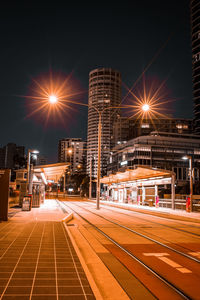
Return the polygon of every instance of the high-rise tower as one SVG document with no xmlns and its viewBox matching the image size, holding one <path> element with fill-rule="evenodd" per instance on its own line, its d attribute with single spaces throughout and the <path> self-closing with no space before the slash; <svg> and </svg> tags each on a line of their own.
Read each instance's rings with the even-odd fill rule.
<svg viewBox="0 0 200 300">
<path fill-rule="evenodd" d="M 111 140 L 112 130 L 113 123 L 115 119 L 120 113 L 120 109 L 114 108 L 104 109 L 107 107 L 115 107 L 120 105 L 121 99 L 121 75 L 118 71 L 108 68 L 100 68 L 94 70 L 90 72 L 89 77 L 89 97 L 88 102 L 89 106 L 88 111 L 88 116 L 87 155 L 87 171 L 89 175 L 91 167 L 92 169 L 92 174 L 95 178 L 97 174 L 97 165 L 98 143 L 98 129 L 99 115 L 93 107 L 95 107 L 101 112 L 104 110 L 101 121 L 102 121 L 101 142 L 101 173 L 103 176 L 106 172 L 107 161 L 109 152 L 111 148 Z"/>
<path fill-rule="evenodd" d="M 196 134 L 200 134 L 200 0 L 191 0 L 191 28 L 192 34 L 191 32 L 192 38 L 192 57 L 193 79 L 193 89 L 194 109 L 194 122 L 195 132 Z"/>
</svg>

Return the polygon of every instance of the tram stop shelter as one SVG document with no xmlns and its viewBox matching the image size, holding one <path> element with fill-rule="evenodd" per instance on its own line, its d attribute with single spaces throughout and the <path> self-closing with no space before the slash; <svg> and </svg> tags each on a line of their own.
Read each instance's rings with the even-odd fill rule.
<svg viewBox="0 0 200 300">
<path fill-rule="evenodd" d="M 54 164 L 42 165 L 38 166 L 34 166 L 33 171 L 33 187 L 32 191 L 33 197 L 33 207 L 39 207 L 42 202 L 44 201 L 45 195 L 45 184 L 46 186 L 49 182 L 53 182 L 57 185 L 62 176 L 64 179 L 64 187 L 65 185 L 65 172 L 69 165 L 69 163 L 56 163 Z"/>
<path fill-rule="evenodd" d="M 133 169 L 127 169 L 123 172 L 118 172 L 105 177 L 101 178 L 101 183 L 103 184 L 104 190 L 102 194 L 102 199 L 117 202 L 134 204 L 143 205 L 155 206 L 159 206 L 159 195 L 158 190 L 167 186 L 165 185 L 170 185 L 171 189 L 171 194 L 172 208 L 174 208 L 175 198 L 175 173 L 171 171 L 138 165 Z"/>
<path fill-rule="evenodd" d="M 68 163 L 54 163 L 56 164 L 51 164 L 36 166 L 34 166 L 34 175 L 41 174 L 41 175 L 43 178 L 44 182 L 48 183 L 48 181 L 53 181 L 57 184 L 60 179 L 60 178 L 64 176 L 66 170 L 70 164 Z"/>
<path fill-rule="evenodd" d="M 69 166 L 71 164 L 67 163 L 54 163 L 56 164 L 38 165 L 30 168 L 31 175 L 30 178 L 30 182 L 32 193 L 32 207 L 39 207 L 41 203 L 43 203 L 45 196 L 45 186 L 50 182 L 58 183 L 62 176 L 64 179 L 64 187 L 65 185 L 65 177 L 64 175 L 66 170 Z M 23 199 L 27 194 L 27 169 L 16 170 L 16 185 L 19 186 L 20 193 L 19 196 L 19 203 L 21 207 Z"/>
</svg>

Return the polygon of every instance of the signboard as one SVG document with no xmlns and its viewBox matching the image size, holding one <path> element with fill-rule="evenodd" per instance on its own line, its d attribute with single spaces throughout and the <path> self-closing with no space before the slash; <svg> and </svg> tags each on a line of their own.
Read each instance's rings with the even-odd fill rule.
<svg viewBox="0 0 200 300">
<path fill-rule="evenodd" d="M 31 209 L 31 196 L 25 196 L 23 199 L 22 206 L 22 210 L 25 211 L 30 211 Z"/>
<path fill-rule="evenodd" d="M 23 200 L 25 196 L 27 193 L 27 182 L 22 181 L 21 183 L 20 181 L 20 189 L 19 202 L 21 208 L 22 206 Z"/>
<path fill-rule="evenodd" d="M 7 221 L 8 219 L 8 208 L 9 190 L 10 173 L 10 169 L 1 169 L 0 172 L 0 220 Z"/>
</svg>

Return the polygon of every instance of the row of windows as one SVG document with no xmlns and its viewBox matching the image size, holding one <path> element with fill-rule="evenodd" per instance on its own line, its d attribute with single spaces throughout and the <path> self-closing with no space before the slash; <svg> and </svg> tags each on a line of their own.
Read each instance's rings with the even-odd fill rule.
<svg viewBox="0 0 200 300">
<path fill-rule="evenodd" d="M 194 97 L 199 97 L 200 95 L 200 90 L 194 92 Z"/>
<path fill-rule="evenodd" d="M 191 10 L 192 14 L 196 12 L 199 8 L 200 10 L 200 5 L 199 0 L 197 0 L 197 1 L 196 5 L 192 4 L 193 6 Z"/>
<path fill-rule="evenodd" d="M 199 12 L 198 7 L 195 7 L 194 11 L 196 12 L 192 14 L 192 20 L 197 20 L 195 19 L 200 18 L 200 10 Z"/>
<path fill-rule="evenodd" d="M 200 69 L 199 72 L 196 77 L 193 78 L 193 82 L 194 84 L 200 82 Z"/>
<path fill-rule="evenodd" d="M 200 24 L 198 24 L 198 25 L 194 27 L 193 25 L 192 29 L 192 36 L 200 30 Z"/>
<path fill-rule="evenodd" d="M 105 71 L 101 71 L 95 72 L 90 74 L 90 78 L 97 76 L 104 75 L 110 75 L 118 77 L 120 77 L 120 73 L 119 72 L 115 72 L 107 70 L 103 70 Z"/>
<path fill-rule="evenodd" d="M 192 0 L 191 3 L 191 7 L 193 8 L 197 7 L 196 6 L 199 2 L 199 0 Z"/>
<path fill-rule="evenodd" d="M 120 88 L 119 83 L 118 85 L 115 81 L 115 83 L 109 82 L 99 82 L 97 83 L 92 83 L 90 86 L 90 88 L 97 86 L 99 87 L 100 86 L 113 86 L 114 87 L 115 85 L 116 88 Z"/>
<path fill-rule="evenodd" d="M 192 23 L 192 27 L 193 27 L 199 24 L 200 22 L 200 15 L 198 18 L 193 20 Z"/>
<path fill-rule="evenodd" d="M 198 54 L 194 54 L 193 57 L 193 63 L 197 63 L 196 62 L 200 61 L 200 53 L 196 53 Z M 194 74 L 195 76 L 195 71 Z M 199 50 L 198 49 L 198 51 L 199 51 Z"/>
<path fill-rule="evenodd" d="M 107 80 L 110 81 L 118 81 L 116 82 L 120 83 L 120 79 L 118 78 L 105 76 L 101 76 L 99 77 L 92 78 L 91 77 L 90 82 L 102 81 L 100 80 L 107 81 Z"/>
<path fill-rule="evenodd" d="M 194 85 L 194 90 L 200 89 L 200 82 L 199 82 L 195 84 Z"/>
<path fill-rule="evenodd" d="M 198 46 L 199 46 L 200 40 L 200 32 L 197 33 L 197 35 L 196 33 L 192 39 L 192 47 L 194 48 Z"/>
</svg>

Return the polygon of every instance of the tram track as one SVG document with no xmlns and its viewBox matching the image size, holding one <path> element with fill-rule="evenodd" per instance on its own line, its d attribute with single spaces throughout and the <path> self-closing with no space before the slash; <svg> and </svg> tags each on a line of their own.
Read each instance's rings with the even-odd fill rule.
<svg viewBox="0 0 200 300">
<path fill-rule="evenodd" d="M 64 202 L 61 202 L 64 206 L 72 211 L 76 214 L 98 232 L 108 239 L 113 244 L 126 254 L 132 259 L 139 263 L 141 265 L 147 270 L 154 276 L 183 298 L 186 299 L 191 299 L 190 296 L 181 289 L 175 285 L 163 276 L 156 271 L 151 267 L 150 267 L 139 258 L 131 252 L 102 230 L 83 216 L 72 207 Z M 111 223 L 129 231 L 140 236 L 158 244 L 168 249 L 169 250 L 176 252 L 176 253 L 194 261 L 199 263 L 200 261 L 199 260 L 188 255 L 183 253 L 152 239 L 132 230 L 129 228 L 102 216 L 91 211 L 90 210 L 76 204 L 73 204 L 74 206 L 87 211 Z M 62 207 L 60 203 L 58 204 Z M 65 208 L 61 208 L 64 209 L 65 211 Z"/>
<path fill-rule="evenodd" d="M 178 231 L 186 233 L 193 235 L 197 237 L 200 237 L 200 234 L 188 231 L 183 229 L 177 228 L 173 226 L 168 225 L 159 223 L 160 226 L 172 229 Z M 175 222 L 178 224 L 179 224 L 183 221 L 175 220 L 170 218 L 159 216 L 154 215 L 152 216 L 156 218 L 160 219 L 159 218 L 163 220 L 164 219 Z M 144 219 L 137 216 L 139 214 L 143 214 L 147 215 L 146 213 L 140 212 L 131 211 L 137 219 L 143 220 Z M 110 208 L 107 207 L 109 206 L 102 204 L 103 208 L 110 211 L 110 210 L 113 211 L 113 208 L 115 209 L 115 207 Z M 117 213 L 128 216 L 132 217 L 132 215 L 127 212 L 128 213 L 125 213 L 117 211 Z M 191 228 L 200 229 L 200 227 L 190 225 Z M 148 220 L 148 222 L 153 224 L 157 224 L 157 223 L 151 220 Z M 191 221 L 184 220 L 184 222 L 188 222 L 191 223 Z M 118 207 L 116 207 L 119 209 L 122 209 Z M 90 203 L 92 202 L 87 202 Z"/>
<path fill-rule="evenodd" d="M 154 239 L 147 236 L 132 229 L 124 225 L 118 223 L 100 215 L 84 207 L 80 206 L 76 204 L 74 205 L 76 206 L 87 211 L 88 211 L 93 214 L 109 222 L 133 233 L 137 235 L 150 241 L 168 249 L 169 250 L 174 252 L 185 257 L 198 263 L 200 263 L 200 260 L 187 254 L 177 250 L 169 246 Z"/>
<path fill-rule="evenodd" d="M 130 215 L 127 210 L 127 213 L 124 213 L 118 210 L 122 210 L 123 209 L 116 207 L 118 208 L 112 207 L 107 207 L 107 205 L 102 205 L 105 211 L 106 210 L 114 212 L 118 214 L 123 215 L 130 218 L 134 217 L 134 221 L 135 219 L 143 221 L 145 220 L 141 217 L 136 216 L 143 213 L 133 211 L 132 210 Z M 195 238 L 199 238 L 200 236 L 200 234 L 199 234 L 185 230 L 171 226 L 165 224 L 159 223 L 159 226 L 161 226 L 164 228 L 169 228 L 178 232 L 182 232 L 195 237 Z M 182 245 L 182 246 L 175 244 L 177 243 L 171 243 L 176 247 L 184 249 L 187 251 L 193 251 L 193 250 L 188 248 L 188 247 Z M 153 215 L 156 219 L 165 219 L 169 221 L 172 221 L 171 218 L 161 217 Z M 157 223 L 158 222 L 147 219 L 146 222 L 151 223 L 149 224 L 157 225 Z M 140 229 L 144 230 L 147 228 L 149 228 L 148 225 L 146 226 L 140 227 Z M 200 227 L 191 225 L 189 226 L 196 229 L 200 229 Z M 181 221 L 178 220 L 176 221 L 178 225 L 181 225 Z M 162 237 L 162 241 L 163 240 L 167 243 L 170 241 L 166 240 Z M 189 222 L 190 224 L 190 221 L 185 221 L 184 219 L 184 222 Z M 89 206 L 91 203 L 92 202 L 88 202 Z M 147 215 L 145 212 L 145 216 Z M 94 205 L 93 202 L 92 204 Z M 183 225 L 185 225 L 184 223 Z"/>
</svg>

